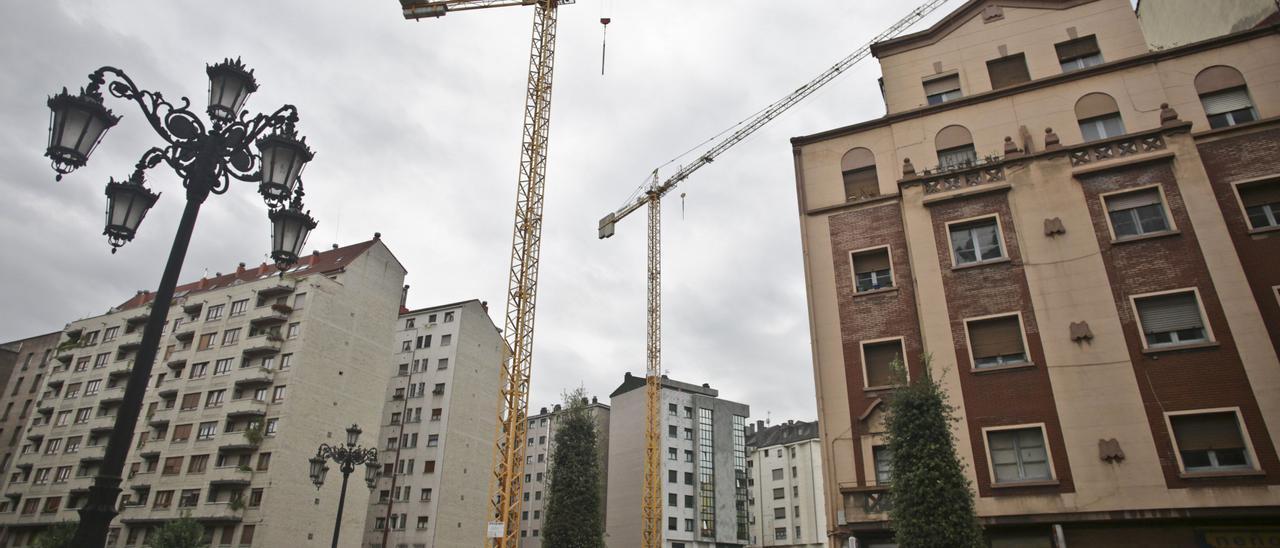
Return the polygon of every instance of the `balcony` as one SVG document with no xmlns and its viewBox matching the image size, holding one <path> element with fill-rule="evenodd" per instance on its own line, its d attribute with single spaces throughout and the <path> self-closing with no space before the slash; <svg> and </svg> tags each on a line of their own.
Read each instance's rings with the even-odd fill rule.
<svg viewBox="0 0 1280 548">
<path fill-rule="evenodd" d="M 260 417 L 265 415 L 266 400 L 255 400 L 251 398 L 241 398 L 243 399 L 233 400 L 224 405 L 225 414 L 229 418 L 240 418 L 254 416 Z"/>
<path fill-rule="evenodd" d="M 249 452 L 257 449 L 261 442 L 255 443 L 247 438 L 244 431 L 235 431 L 231 432 L 224 432 L 218 439 L 218 452 Z"/>
<path fill-rule="evenodd" d="M 247 342 L 246 346 L 243 351 L 243 355 L 247 357 L 261 356 L 279 353 L 281 348 L 282 340 L 279 336 L 272 335 L 251 337 Z"/>
<path fill-rule="evenodd" d="M 50 388 L 59 388 L 65 384 L 65 379 L 59 378 L 48 379 L 50 380 L 45 384 Z"/>
<path fill-rule="evenodd" d="M 124 320 L 127 326 L 133 326 L 145 324 L 150 318 L 150 310 L 143 310 L 136 314 L 128 317 Z"/>
<path fill-rule="evenodd" d="M 185 358 L 176 358 L 171 360 L 167 361 L 165 365 L 172 370 L 176 370 L 183 369 L 187 364 L 188 360 Z"/>
<path fill-rule="evenodd" d="M 154 412 L 150 413 L 147 418 L 147 424 L 152 427 L 158 427 L 170 424 L 173 413 L 173 408 L 163 409 L 158 407 Z"/>
<path fill-rule="evenodd" d="M 103 460 L 105 456 L 106 444 L 102 445 L 82 447 L 79 451 L 80 462 L 84 463 L 99 462 Z"/>
<path fill-rule="evenodd" d="M 269 297 L 279 295 L 286 295 L 294 292 L 295 288 L 294 286 L 289 284 L 280 283 L 278 284 L 260 289 L 257 293 L 259 297 Z"/>
<path fill-rule="evenodd" d="M 151 447 L 140 451 L 137 453 L 138 457 L 145 460 L 149 460 L 157 458 L 161 455 L 161 451 L 155 447 Z M 151 440 L 148 444 L 153 444 L 162 442 L 165 440 Z"/>
<path fill-rule="evenodd" d="M 281 313 L 275 310 L 271 310 L 263 314 L 255 317 L 250 320 L 250 325 L 254 327 L 261 328 L 274 325 L 282 324 L 288 320 L 288 314 Z"/>
<path fill-rule="evenodd" d="M 237 466 L 229 466 L 227 467 L 215 468 L 208 472 L 209 484 L 212 487 L 227 486 L 248 486 L 251 482 L 253 472 L 246 468 L 241 468 Z"/>
<path fill-rule="evenodd" d="M 64 364 L 64 365 L 68 365 L 72 362 L 73 354 L 68 352 L 60 352 L 53 358 L 56 360 Z"/>
<path fill-rule="evenodd" d="M 883 521 L 888 519 L 888 513 L 892 507 L 889 495 L 889 487 L 885 485 L 851 488 L 842 489 L 845 513 L 849 522 L 862 521 Z"/>
<path fill-rule="evenodd" d="M 242 510 L 233 509 L 230 502 L 207 502 L 185 510 L 190 510 L 190 514 L 192 518 L 205 522 L 239 522 L 242 518 L 241 514 Z"/>
<path fill-rule="evenodd" d="M 245 368 L 238 371 L 236 379 L 233 384 L 238 387 L 251 386 L 261 386 L 270 385 L 273 381 L 273 373 L 271 370 L 258 367 L 256 368 Z"/>
<path fill-rule="evenodd" d="M 120 338 L 120 342 L 117 345 L 117 352 L 128 352 L 135 351 L 141 347 L 142 343 L 142 331 L 136 331 L 136 332 L 124 335 Z"/>
<path fill-rule="evenodd" d="M 157 391 L 157 395 L 163 399 L 168 399 L 171 397 L 176 397 L 179 391 L 175 386 L 170 385 L 165 388 L 163 388 Z"/>
<path fill-rule="evenodd" d="M 108 378 L 113 379 L 127 377 L 132 373 L 133 365 L 133 361 L 131 360 L 108 371 Z"/>
<path fill-rule="evenodd" d="M 175 339 L 183 341 L 189 341 L 193 339 L 195 332 L 195 324 L 188 325 L 184 324 L 175 328 L 173 335 Z"/>
<path fill-rule="evenodd" d="M 92 418 L 89 423 L 90 425 L 90 433 L 93 434 L 110 433 L 114 428 L 116 420 L 116 415 L 106 415 Z"/>
<path fill-rule="evenodd" d="M 28 441 L 37 442 L 45 438 L 45 434 L 41 432 L 35 431 L 27 433 L 26 438 Z"/>
<path fill-rule="evenodd" d="M 202 309 L 205 301 L 194 301 L 192 302 L 188 302 L 183 304 L 182 308 L 183 312 L 189 315 L 194 315 L 198 314 Z"/>
<path fill-rule="evenodd" d="M 99 400 L 99 404 L 104 406 L 116 404 L 122 402 L 124 398 L 124 385 L 107 388 L 102 391 Z"/>
<path fill-rule="evenodd" d="M 36 412 L 42 415 L 51 415 L 55 409 L 54 399 L 49 399 L 38 402 Z"/>
</svg>

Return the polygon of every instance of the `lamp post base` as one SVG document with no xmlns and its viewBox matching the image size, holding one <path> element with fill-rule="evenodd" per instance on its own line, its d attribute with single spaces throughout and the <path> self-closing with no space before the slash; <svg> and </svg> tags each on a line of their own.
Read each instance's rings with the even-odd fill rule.
<svg viewBox="0 0 1280 548">
<path fill-rule="evenodd" d="M 72 546 L 84 548 L 101 548 L 105 546 L 106 538 L 95 533 L 108 531 L 111 521 L 119 514 L 114 503 L 104 504 L 105 501 L 117 501 L 122 490 L 120 484 L 122 479 L 117 476 L 100 475 L 95 478 L 95 482 L 89 489 L 89 503 L 79 510 L 80 523 L 73 541 Z"/>
</svg>

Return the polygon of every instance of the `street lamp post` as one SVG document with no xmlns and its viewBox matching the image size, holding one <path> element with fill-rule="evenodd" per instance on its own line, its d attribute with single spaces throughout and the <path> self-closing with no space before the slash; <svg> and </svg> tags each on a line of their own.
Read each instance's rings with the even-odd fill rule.
<svg viewBox="0 0 1280 548">
<path fill-rule="evenodd" d="M 309 459 L 311 481 L 316 485 L 317 491 L 323 484 L 329 468 L 326 463 L 329 459 L 338 464 L 343 477 L 332 539 L 332 548 L 337 548 L 349 476 L 358 467 L 362 465 L 366 467 L 366 484 L 371 491 L 375 488 L 379 473 L 379 466 L 376 448 L 363 448 L 356 445 L 362 430 L 355 424 L 346 429 L 347 437 L 345 446 L 322 443 L 318 448 L 316 455 Z"/>
<path fill-rule="evenodd" d="M 103 105 L 102 85 L 112 96 L 137 103 L 152 128 L 167 144 L 146 150 L 127 179 L 107 183 L 106 235 L 113 252 L 133 238 L 146 213 L 160 196 L 145 187 L 145 171 L 164 163 L 181 177 L 187 201 L 160 283 L 118 414 L 106 448 L 103 463 L 89 491 L 87 504 L 79 510 L 80 521 L 73 543 L 74 547 L 103 548 L 121 489 L 121 476 L 170 305 L 200 208 L 208 195 L 226 193 L 232 179 L 257 183 L 269 210 L 272 227 L 272 257 L 282 274 L 296 261 L 307 235 L 317 224 L 303 208 L 299 175 L 313 153 L 296 135 L 297 109 L 291 105 L 250 118 L 248 112 L 241 110 L 250 93 L 258 88 L 254 75 L 239 60 L 227 60 L 205 68 L 210 81 L 208 113 L 211 123 L 208 127 L 190 108 L 190 101 L 184 97 L 179 106 L 167 102 L 160 93 L 140 89 L 122 70 L 105 66 L 89 75 L 89 85 L 73 96 L 66 89 L 47 100 L 51 113 L 47 152 L 58 180 L 85 164 L 107 130 L 121 120 Z"/>
</svg>

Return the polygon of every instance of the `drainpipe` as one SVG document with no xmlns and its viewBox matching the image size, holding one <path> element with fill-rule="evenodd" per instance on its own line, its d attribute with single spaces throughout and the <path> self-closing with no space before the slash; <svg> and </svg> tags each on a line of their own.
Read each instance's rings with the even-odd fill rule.
<svg viewBox="0 0 1280 548">
<path fill-rule="evenodd" d="M 1053 524 L 1052 528 L 1054 539 L 1054 544 L 1055 548 L 1067 548 L 1067 544 L 1065 538 L 1064 531 L 1061 524 Z"/>
</svg>

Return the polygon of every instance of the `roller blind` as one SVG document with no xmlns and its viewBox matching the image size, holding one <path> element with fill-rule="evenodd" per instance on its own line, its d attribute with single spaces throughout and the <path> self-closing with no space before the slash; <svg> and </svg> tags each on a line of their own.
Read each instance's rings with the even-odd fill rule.
<svg viewBox="0 0 1280 548">
<path fill-rule="evenodd" d="M 192 427 L 192 424 L 175 425 L 171 439 L 179 440 L 189 438 Z"/>
<path fill-rule="evenodd" d="M 999 89 L 1030 81 L 1029 74 L 1024 54 L 1019 53 L 987 62 L 989 76 L 991 81 L 992 89 Z"/>
<path fill-rule="evenodd" d="M 1175 416 L 1170 418 L 1179 450 L 1184 451 L 1201 451 L 1211 449 L 1240 449 L 1245 447 L 1240 432 L 1235 413 L 1230 412 Z"/>
<path fill-rule="evenodd" d="M 181 407 L 185 409 L 190 408 L 196 407 L 199 405 L 200 393 L 191 393 L 183 396 Z"/>
<path fill-rule="evenodd" d="M 1201 98 L 1206 114 L 1210 116 L 1252 107 L 1252 104 L 1245 90 L 1242 88 L 1203 96 Z"/>
<path fill-rule="evenodd" d="M 933 95 L 949 91 L 960 90 L 960 85 L 958 75 L 949 75 L 949 76 L 938 78 L 924 82 L 924 87 L 926 95 Z"/>
<path fill-rule="evenodd" d="M 1137 300 L 1140 320 L 1145 334 L 1170 332 L 1204 327 L 1194 293 L 1182 293 L 1150 297 Z"/>
<path fill-rule="evenodd" d="M 969 337 L 972 351 L 974 358 L 985 358 L 1006 355 L 1024 353 L 1018 318 L 1014 316 L 968 322 Z"/>
<path fill-rule="evenodd" d="M 843 178 L 846 198 L 849 199 L 866 196 L 875 196 L 879 194 L 877 171 L 874 167 L 871 167 L 843 172 Z"/>
<path fill-rule="evenodd" d="M 866 387 L 886 386 L 893 384 L 891 364 L 895 358 L 900 358 L 902 351 L 901 344 L 897 341 L 882 343 L 877 343 L 864 346 L 866 377 Z"/>
<path fill-rule="evenodd" d="M 1067 41 L 1055 45 L 1060 61 L 1066 61 L 1100 53 L 1094 34 Z"/>
<path fill-rule="evenodd" d="M 1145 190 L 1108 196 L 1106 198 L 1107 209 L 1111 212 L 1161 203 L 1159 192 L 1156 188 L 1151 188 Z"/>
<path fill-rule="evenodd" d="M 876 250 L 854 254 L 854 265 L 855 273 L 864 273 L 890 269 L 890 263 L 888 254 L 886 249 Z"/>
<path fill-rule="evenodd" d="M 1280 182 L 1272 182 L 1241 186 L 1239 189 L 1242 201 L 1246 207 L 1250 207 L 1268 204 L 1280 203 Z"/>
</svg>

